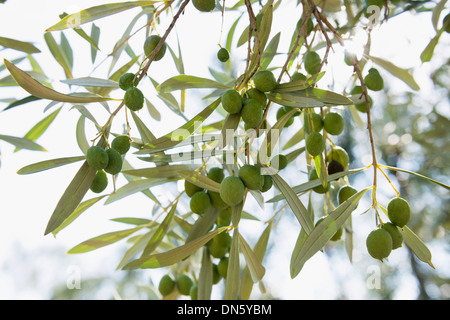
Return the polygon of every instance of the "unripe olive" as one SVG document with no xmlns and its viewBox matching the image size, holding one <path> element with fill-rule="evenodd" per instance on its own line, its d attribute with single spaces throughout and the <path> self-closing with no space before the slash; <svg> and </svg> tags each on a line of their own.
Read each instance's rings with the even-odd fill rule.
<svg viewBox="0 0 450 320">
<path fill-rule="evenodd" d="M 133 87 L 130 87 L 130 88 L 126 90 L 124 97 L 124 103 L 130 110 L 135 111 L 141 110 L 144 104 L 144 96 L 141 90 L 137 88 Z"/>
<path fill-rule="evenodd" d="M 228 204 L 224 202 L 222 198 L 221 197 L 219 192 L 215 192 L 208 190 L 207 193 L 208 194 L 210 198 L 211 204 L 214 208 L 221 210 L 227 208 L 228 206 Z"/>
<path fill-rule="evenodd" d="M 195 8 L 202 12 L 208 12 L 212 11 L 215 7 L 216 3 L 215 0 L 193 0 L 193 4 Z"/>
<path fill-rule="evenodd" d="M 160 36 L 156 35 L 152 35 L 148 37 L 147 37 L 144 43 L 144 52 L 147 57 L 151 56 L 151 55 L 159 43 L 162 39 Z M 157 61 L 162 59 L 165 54 L 165 53 L 167 46 L 165 42 L 164 42 L 158 53 L 156 55 L 153 61 Z"/>
<path fill-rule="evenodd" d="M 115 149 L 116 150 L 121 154 L 126 154 L 129 150 L 131 145 L 130 140 L 130 138 L 126 135 L 120 135 L 116 137 L 115 137 L 111 143 L 111 148 Z"/>
<path fill-rule="evenodd" d="M 357 193 L 357 190 L 351 186 L 349 185 L 345 185 L 341 187 L 338 192 L 338 202 L 339 206 L 341 204 L 349 198 Z"/>
<path fill-rule="evenodd" d="M 188 197 L 192 197 L 196 192 L 203 191 L 203 188 L 200 187 L 194 184 L 187 180 L 186 181 L 185 179 L 184 184 L 185 191 L 188 196 Z"/>
<path fill-rule="evenodd" d="M 239 177 L 233 176 L 228 176 L 221 182 L 220 187 L 220 195 L 224 202 L 231 206 L 234 206 L 238 204 L 243 201 L 244 196 L 245 192 L 245 185 Z"/>
<path fill-rule="evenodd" d="M 244 103 L 241 113 L 242 120 L 250 127 L 248 128 L 256 128 L 261 122 L 263 118 L 263 109 L 260 103 L 257 101 L 253 99 L 247 99 Z"/>
<path fill-rule="evenodd" d="M 189 294 L 191 298 L 191 300 L 198 300 L 198 285 L 193 284 L 191 288 Z"/>
<path fill-rule="evenodd" d="M 223 246 L 219 243 L 213 239 L 208 243 L 209 254 L 210 253 L 212 257 L 217 258 L 219 259 L 224 257 L 228 252 L 228 247 Z"/>
<path fill-rule="evenodd" d="M 208 194 L 202 191 L 199 191 L 194 194 L 191 198 L 190 203 L 190 207 L 191 211 L 200 215 L 204 214 L 210 207 L 211 206 L 211 202 L 210 198 Z"/>
<path fill-rule="evenodd" d="M 255 100 L 259 102 L 264 110 L 265 106 L 266 108 L 267 101 L 267 97 L 265 93 L 255 88 L 250 88 L 245 94 L 247 97 Z"/>
<path fill-rule="evenodd" d="M 368 89 L 375 91 L 379 91 L 383 89 L 384 87 L 384 81 L 377 69 L 373 68 L 369 69 L 368 73 L 364 78 L 364 82 Z"/>
<path fill-rule="evenodd" d="M 303 74 L 299 72 L 294 72 L 292 76 L 291 75 L 291 80 L 294 81 L 306 81 L 307 79 L 307 77 Z"/>
<path fill-rule="evenodd" d="M 386 224 L 385 222 L 381 228 L 386 230 L 387 231 L 388 231 L 392 238 L 393 244 L 392 248 L 393 250 L 403 246 L 402 245 L 403 241 L 403 237 L 402 233 L 398 227 L 392 223 L 391 222 L 387 222 Z"/>
<path fill-rule="evenodd" d="M 311 113 L 311 120 L 313 128 L 313 131 L 311 128 L 310 122 L 307 115 L 305 115 L 305 129 L 307 133 L 311 133 L 312 131 L 319 132 L 322 130 L 323 126 L 323 120 L 321 115 L 315 113 Z"/>
<path fill-rule="evenodd" d="M 266 192 L 271 189 L 271 188 L 273 184 L 273 180 L 271 176 L 269 175 L 263 175 L 264 182 L 262 188 L 259 190 L 262 192 Z"/>
<path fill-rule="evenodd" d="M 222 209 L 220 210 L 219 215 L 217 219 L 217 225 L 220 226 L 226 226 L 230 225 L 231 221 L 232 209 L 231 207 L 226 207 L 228 208 Z"/>
<path fill-rule="evenodd" d="M 109 159 L 106 150 L 102 148 L 99 146 L 92 146 L 87 150 L 86 157 L 86 158 L 88 165 L 92 168 L 96 170 L 101 170 L 105 168 L 108 164 Z"/>
<path fill-rule="evenodd" d="M 330 188 L 330 183 L 328 180 L 326 187 L 322 187 L 324 186 L 321 184 L 313 188 L 312 190 L 316 192 L 316 193 L 323 194 L 327 192 Z M 309 178 L 310 182 L 312 180 L 318 179 L 318 176 L 315 168 L 312 168 L 309 174 Z"/>
<path fill-rule="evenodd" d="M 227 275 L 228 266 L 229 262 L 229 258 L 227 257 L 225 257 L 221 259 L 218 264 L 218 271 L 222 278 L 226 279 Z"/>
<path fill-rule="evenodd" d="M 288 161 L 287 157 L 283 154 L 277 154 L 272 158 L 270 163 L 271 167 L 281 170 L 285 168 L 287 166 L 288 162 Z"/>
<path fill-rule="evenodd" d="M 224 62 L 228 61 L 230 56 L 229 53 L 229 51 L 225 48 L 220 48 L 217 53 L 217 57 L 219 61 Z"/>
<path fill-rule="evenodd" d="M 401 198 L 393 198 L 389 203 L 387 208 L 389 220 L 395 225 L 401 228 L 402 228 L 409 222 L 410 218 L 410 207 L 408 203 L 405 199 Z"/>
<path fill-rule="evenodd" d="M 317 52 L 313 51 L 308 51 L 305 56 L 304 61 L 304 67 L 307 72 L 311 75 L 317 74 L 320 70 L 321 60 L 320 56 Z"/>
<path fill-rule="evenodd" d="M 111 148 L 107 150 L 106 151 L 108 155 L 108 165 L 104 168 L 105 172 L 106 172 L 113 175 L 117 174 L 121 171 L 123 163 L 122 157 L 118 151 L 115 149 Z"/>
<path fill-rule="evenodd" d="M 174 280 L 172 279 L 170 275 L 167 274 L 163 276 L 160 281 L 158 287 L 159 292 L 164 296 L 166 296 L 170 294 L 174 289 L 176 284 Z"/>
<path fill-rule="evenodd" d="M 344 129 L 344 120 L 342 116 L 338 113 L 334 112 L 330 112 L 325 115 L 324 120 L 324 127 L 325 131 L 331 135 L 339 135 Z"/>
<path fill-rule="evenodd" d="M 366 240 L 366 246 L 369 253 L 372 257 L 381 261 L 389 256 L 392 250 L 393 244 L 392 238 L 389 232 L 384 229 L 374 229 L 368 236 Z"/>
<path fill-rule="evenodd" d="M 268 70 L 259 70 L 261 71 L 257 71 L 253 77 L 254 84 L 256 88 L 257 89 L 263 92 L 267 92 L 272 90 L 276 88 L 277 82 L 272 72 Z"/>
<path fill-rule="evenodd" d="M 229 89 L 223 94 L 221 99 L 222 105 L 225 110 L 231 114 L 239 113 L 241 111 L 243 103 L 241 95 L 235 90 L 233 89 Z"/>
<path fill-rule="evenodd" d="M 312 132 L 307 136 L 306 141 L 306 150 L 314 157 L 322 153 L 325 148 L 325 141 L 322 135 L 318 132 Z"/>
<path fill-rule="evenodd" d="M 258 190 L 262 188 L 264 181 L 260 173 L 260 169 L 254 165 L 246 164 L 240 168 L 238 173 L 239 177 L 247 188 L 253 190 Z"/>
<path fill-rule="evenodd" d="M 210 168 L 207 174 L 207 177 L 214 181 L 218 183 L 221 183 L 224 178 L 224 173 L 222 168 L 218 167 L 213 167 L 211 168 Z"/>
<path fill-rule="evenodd" d="M 182 275 L 179 275 L 176 282 L 178 290 L 182 295 L 188 295 L 190 294 L 190 290 L 193 285 L 193 281 L 192 280 L 189 276 L 185 274 L 180 274 Z"/>
<path fill-rule="evenodd" d="M 131 73 L 124 73 L 119 79 L 119 86 L 122 90 L 126 90 L 131 87 L 135 87 L 138 85 L 139 81 L 135 74 Z"/>
<path fill-rule="evenodd" d="M 108 179 L 106 173 L 102 170 L 98 170 L 91 184 L 90 189 L 92 191 L 95 193 L 100 193 L 105 190 L 108 184 Z"/>
</svg>

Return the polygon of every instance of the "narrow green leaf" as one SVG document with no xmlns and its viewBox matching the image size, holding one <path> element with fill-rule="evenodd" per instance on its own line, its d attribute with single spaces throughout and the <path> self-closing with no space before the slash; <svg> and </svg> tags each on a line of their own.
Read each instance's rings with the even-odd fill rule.
<svg viewBox="0 0 450 320">
<path fill-rule="evenodd" d="M 261 10 L 263 14 L 263 18 L 262 18 L 260 27 L 258 31 L 258 37 L 260 42 L 259 45 L 255 42 L 253 49 L 254 54 L 251 57 L 249 68 L 250 71 L 257 67 L 258 57 L 258 47 L 261 51 L 261 56 L 263 53 L 266 45 L 270 35 L 272 23 L 273 15 L 273 4 L 272 6 L 273 1 L 268 1 Z"/>
<path fill-rule="evenodd" d="M 85 121 L 86 117 L 82 114 L 77 122 L 76 129 L 76 137 L 77 143 L 80 149 L 83 153 L 84 154 L 86 154 L 88 149 L 89 149 L 90 145 L 86 137 L 85 125 Z"/>
<path fill-rule="evenodd" d="M 191 227 L 189 231 L 185 243 L 187 243 L 204 235 L 211 229 L 216 221 L 219 214 L 219 211 L 212 207 L 210 209 L 198 218 L 195 222 Z"/>
<path fill-rule="evenodd" d="M 377 57 L 369 56 L 370 59 L 375 63 L 382 67 L 387 71 L 397 78 L 401 80 L 405 83 L 412 89 L 417 91 L 420 90 L 420 86 L 418 85 L 409 71 L 398 67 L 396 66 L 392 63 L 386 60 Z"/>
<path fill-rule="evenodd" d="M 310 190 L 315 187 L 320 185 L 321 183 L 320 179 L 316 179 L 309 181 L 299 185 L 292 187 L 292 189 L 296 195 L 306 191 Z M 354 169 L 340 172 L 332 174 L 328 176 L 328 181 L 331 181 L 339 179 L 341 177 L 346 176 L 360 172 L 366 169 L 367 168 L 357 168 L 359 169 Z M 270 203 L 272 202 L 276 202 L 285 199 L 285 197 L 282 193 L 266 201 Z"/>
<path fill-rule="evenodd" d="M 239 249 L 239 233 L 238 228 L 234 228 L 233 233 L 232 241 L 230 249 L 228 265 L 226 281 L 225 285 L 225 289 L 224 300 L 236 300 L 238 297 L 240 285 L 240 272 Z"/>
<path fill-rule="evenodd" d="M 114 202 L 136 193 L 146 190 L 152 187 L 166 183 L 171 181 L 175 181 L 175 179 L 159 178 L 160 179 L 150 178 L 148 179 L 140 179 L 132 181 L 121 187 L 114 193 L 111 194 L 105 202 L 105 205 L 110 204 Z"/>
<path fill-rule="evenodd" d="M 219 192 L 220 190 L 220 184 L 204 175 L 199 172 L 190 170 L 181 170 L 183 171 L 178 171 L 178 173 L 183 179 L 187 180 L 196 185 L 202 188 L 215 192 Z"/>
<path fill-rule="evenodd" d="M 293 278 L 298 275 L 305 263 L 320 250 L 321 250 L 336 232 L 344 223 L 357 206 L 359 201 L 365 193 L 370 187 L 360 191 L 348 199 L 329 214 L 321 223 L 314 227 L 312 231 L 306 238 L 302 244 L 297 256 L 293 258 L 293 262 L 291 265 L 291 277 Z"/>
<path fill-rule="evenodd" d="M 150 231 L 142 235 L 138 235 L 135 239 L 133 245 L 127 250 L 116 268 L 116 271 L 120 269 L 136 256 L 139 252 L 143 250 L 153 234 L 153 233 L 152 229 Z"/>
<path fill-rule="evenodd" d="M 101 196 L 91 199 L 85 201 L 79 204 L 75 210 L 67 217 L 61 225 L 54 230 L 52 231 L 53 237 L 54 236 L 71 223 L 77 218 L 84 212 L 88 209 L 106 196 L 107 195 L 101 195 Z"/>
<path fill-rule="evenodd" d="M 36 101 L 42 99 L 37 97 L 36 97 L 32 95 L 19 100 L 17 100 L 9 104 L 3 111 L 5 111 L 21 105 L 31 102 Z"/>
<path fill-rule="evenodd" d="M 28 165 L 22 168 L 17 171 L 17 174 L 23 175 L 35 173 L 43 171 L 65 165 L 80 161 L 85 159 L 85 158 L 84 154 L 83 156 L 79 156 L 60 158 L 48 160 L 43 161 Z"/>
<path fill-rule="evenodd" d="M 290 92 L 278 92 L 277 89 L 268 93 L 267 94 L 268 99 L 278 104 L 290 107 L 321 107 L 327 105 L 349 105 L 354 104 L 352 100 L 342 95 L 326 90 L 317 88 L 313 88 L 309 87 L 309 88 L 302 90 Z"/>
<path fill-rule="evenodd" d="M 53 112 L 40 121 L 35 125 L 25 134 L 24 138 L 29 139 L 33 141 L 36 141 L 47 129 L 54 120 L 61 109 L 62 108 L 59 108 Z M 13 151 L 16 152 L 20 150 L 20 148 L 17 148 Z"/>
<path fill-rule="evenodd" d="M 134 176 L 142 177 L 147 178 L 163 178 L 178 177 L 179 175 L 178 171 L 189 170 L 196 167 L 195 166 L 187 165 L 183 165 L 170 165 L 140 169 L 124 170 L 120 173 L 128 174 Z"/>
<path fill-rule="evenodd" d="M 111 221 L 123 223 L 127 224 L 140 225 L 144 224 L 148 224 L 152 221 L 151 220 L 143 218 L 126 217 L 122 217 L 120 218 L 116 218 L 110 219 Z"/>
<path fill-rule="evenodd" d="M 406 226 L 401 229 L 403 236 L 405 244 L 409 247 L 420 260 L 424 262 L 429 264 L 433 269 L 435 268 L 431 262 L 432 256 L 431 252 L 422 240 L 410 229 Z"/>
<path fill-rule="evenodd" d="M 249 269 L 253 282 L 255 283 L 259 281 L 263 278 L 265 273 L 265 269 L 262 265 L 259 258 L 256 255 L 250 247 L 244 238 L 239 233 L 239 243 L 246 262 L 247 266 Z"/>
<path fill-rule="evenodd" d="M 144 146 L 141 150 L 146 152 L 153 149 L 156 150 L 162 150 L 170 148 L 175 146 L 181 142 L 182 140 L 186 139 L 195 132 L 198 128 L 212 113 L 216 109 L 220 103 L 221 99 L 219 98 L 212 103 L 195 116 L 190 120 L 178 128 L 167 134 L 157 139 L 151 141 Z"/>
<path fill-rule="evenodd" d="M 82 78 L 77 78 L 62 80 L 60 82 L 70 85 L 73 85 L 87 87 L 98 87 L 115 88 L 119 88 L 118 82 L 110 80 L 91 77 L 80 77 Z"/>
<path fill-rule="evenodd" d="M 63 50 L 61 46 L 57 44 L 56 40 L 54 38 L 51 33 L 44 33 L 44 38 L 51 53 L 55 59 L 61 66 L 63 69 L 65 73 L 67 78 L 72 78 L 72 67 L 70 66 L 70 62 L 69 58 Z"/>
<path fill-rule="evenodd" d="M 78 206 L 89 189 L 95 176 L 97 171 L 89 166 L 86 161 L 85 161 L 72 180 L 64 192 L 57 204 L 47 224 L 44 234 L 45 235 L 49 234 L 61 225 L 64 221 Z M 96 145 L 102 147 L 106 147 L 106 142 L 103 136 Z M 105 136 L 109 136 L 109 126 L 105 132 Z"/>
<path fill-rule="evenodd" d="M 211 296 L 212 289 L 213 283 L 213 277 L 212 260 L 207 248 L 205 247 L 202 254 L 201 266 L 199 275 L 198 284 L 198 300 L 210 300 Z"/>
<path fill-rule="evenodd" d="M 269 223 L 258 240 L 255 246 L 253 251 L 260 264 L 264 257 L 267 247 L 268 242 L 272 228 L 272 223 Z M 246 267 L 243 273 L 241 282 L 240 295 L 240 300 L 250 300 L 250 295 L 252 291 L 253 285 L 254 283 L 248 267 Z"/>
<path fill-rule="evenodd" d="M 291 278 L 294 278 L 297 272 L 295 263 L 298 256 L 308 235 L 306 233 L 303 227 L 300 231 L 296 241 L 290 261 L 290 274 Z M 309 219 L 310 217 L 312 223 L 314 223 L 314 212 L 312 204 L 311 194 L 310 192 L 309 197 L 308 207 L 307 209 L 309 213 Z"/>
<path fill-rule="evenodd" d="M 71 70 L 73 67 L 74 58 L 73 55 L 73 51 L 67 38 L 64 33 L 65 32 L 61 32 L 60 35 L 61 35 L 60 44 L 61 49 L 68 62 L 68 66 L 69 66 Z"/>
<path fill-rule="evenodd" d="M 218 234 L 226 230 L 229 227 L 223 227 L 212 231 L 204 235 L 185 244 L 168 251 L 143 257 L 130 262 L 121 269 L 127 270 L 136 269 L 157 268 L 169 266 L 183 260 L 191 255 L 206 244 L 210 240 Z"/>
<path fill-rule="evenodd" d="M 125 238 L 139 230 L 143 228 L 143 226 L 139 226 L 134 228 L 107 233 L 87 240 L 79 244 L 71 249 L 66 253 L 71 254 L 76 254 L 89 252 L 111 244 L 121 240 Z"/>
<path fill-rule="evenodd" d="M 437 33 L 438 31 L 438 25 L 440 16 L 443 9 L 445 9 L 445 7 L 447 0 L 441 0 L 434 8 L 432 11 L 432 23 L 434 28 Z"/>
<path fill-rule="evenodd" d="M 386 168 L 390 170 L 403 172 L 414 175 L 418 177 L 422 178 L 435 183 L 447 189 L 448 190 L 450 190 L 450 186 L 443 183 L 430 178 L 415 172 L 400 168 L 383 165 L 381 166 L 384 168 Z"/>
<path fill-rule="evenodd" d="M 91 33 L 90 37 L 85 36 L 81 36 L 86 39 L 91 45 L 91 59 L 92 63 L 94 63 L 97 55 L 97 52 L 100 50 L 98 46 L 100 34 L 100 28 L 93 23 L 91 27 Z M 77 32 L 82 29 L 80 27 L 80 29 L 76 28 L 75 31 Z"/>
<path fill-rule="evenodd" d="M 143 251 L 142 256 L 147 256 L 153 252 L 158 246 L 159 245 L 169 229 L 169 227 L 172 221 L 175 214 L 178 201 L 172 205 L 172 207 L 169 212 L 161 223 L 158 227 L 153 235 L 147 244 Z"/>
<path fill-rule="evenodd" d="M 166 93 L 176 90 L 188 89 L 193 88 L 213 88 L 228 89 L 232 88 L 216 81 L 209 79 L 195 76 L 180 74 L 182 75 L 177 75 L 165 81 L 158 86 L 157 89 L 159 92 Z"/>
<path fill-rule="evenodd" d="M 289 206 L 293 212 L 300 224 L 305 230 L 307 234 L 311 233 L 314 227 L 313 223 L 312 223 L 307 210 L 294 191 L 278 174 L 273 174 L 272 179 L 276 186 L 284 196 Z"/>
<path fill-rule="evenodd" d="M 31 140 L 26 138 L 17 137 L 6 135 L 1 135 L 0 133 L 0 140 L 2 140 L 15 146 L 18 148 L 22 149 L 26 149 L 36 151 L 47 151 L 43 147 Z"/>
<path fill-rule="evenodd" d="M 40 53 L 41 51 L 31 43 L 30 42 L 26 42 L 13 39 L 4 37 L 0 37 L 0 45 L 6 48 L 8 48 L 19 51 L 32 54 L 33 53 Z"/>
<path fill-rule="evenodd" d="M 76 103 L 85 103 L 98 102 L 110 100 L 114 99 L 104 97 L 96 96 L 68 95 L 60 93 L 49 88 L 44 86 L 20 69 L 15 66 L 4 58 L 4 62 L 15 81 L 26 91 L 32 95 L 43 99 L 47 99 L 55 101 L 63 102 Z"/>
<path fill-rule="evenodd" d="M 119 13 L 124 11 L 130 9 L 140 6 L 146 6 L 155 4 L 160 1 L 130 1 L 128 2 L 123 2 L 106 4 L 92 7 L 80 11 L 66 16 L 57 23 L 45 30 L 47 32 L 67 29 L 68 28 L 77 28 L 81 25 L 98 19 Z"/>
<path fill-rule="evenodd" d="M 260 64 L 262 69 L 264 70 L 268 68 L 271 62 L 277 53 L 277 51 L 280 39 L 281 33 L 279 32 L 273 37 L 267 46 L 262 55 Z"/>
<path fill-rule="evenodd" d="M 85 161 L 77 173 L 64 192 L 57 204 L 47 225 L 44 235 L 46 235 L 50 233 L 60 226 L 64 221 L 75 210 L 82 200 L 84 196 L 89 189 L 96 174 L 96 170 L 91 168 Z"/>
</svg>

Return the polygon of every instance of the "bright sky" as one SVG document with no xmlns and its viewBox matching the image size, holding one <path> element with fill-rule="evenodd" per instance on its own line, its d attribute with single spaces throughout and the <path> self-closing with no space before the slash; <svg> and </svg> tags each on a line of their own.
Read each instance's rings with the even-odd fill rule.
<svg viewBox="0 0 450 320">
<path fill-rule="evenodd" d="M 47 153 L 23 151 L 13 153 L 14 147 L 0 141 L 1 160 L 0 177 L 0 197 L 2 205 L 0 209 L 0 277 L 0 299 L 46 299 L 54 283 L 65 283 L 71 266 L 79 266 L 82 271 L 82 277 L 93 275 L 109 276 L 119 271 L 114 270 L 118 261 L 116 245 L 82 255 L 67 255 L 61 260 L 57 260 L 60 265 L 49 265 L 37 252 L 66 251 L 80 242 L 97 235 L 127 227 L 107 221 L 111 218 L 123 216 L 147 216 L 151 210 L 150 204 L 138 194 L 108 206 L 97 205 L 88 211 L 55 239 L 50 236 L 43 236 L 46 224 L 59 198 L 78 168 L 78 164 L 63 167 L 42 173 L 25 176 L 16 175 L 17 170 L 28 164 L 43 160 L 80 154 L 74 135 L 78 112 L 65 107 L 56 120 L 38 142 L 49 149 Z M 284 219 L 271 239 L 280 239 L 272 249 L 273 253 L 266 262 L 265 284 L 273 290 L 274 295 L 284 299 L 337 299 L 334 288 L 343 287 L 349 298 L 370 298 L 370 292 L 366 294 L 366 280 L 363 273 L 355 273 L 353 268 L 368 270 L 379 265 L 375 262 L 369 261 L 362 245 L 369 227 L 361 228 L 362 233 L 356 233 L 354 265 L 350 264 L 344 255 L 332 255 L 328 260 L 324 254 L 318 254 L 307 263 L 300 276 L 293 280 L 289 278 L 289 261 L 299 227 Z M 71 13 L 105 2 L 97 0 L 58 1 L 54 0 L 9 1 L 0 7 L 0 35 L 34 43 L 44 52 L 36 56 L 44 70 L 55 82 L 55 87 L 67 91 L 67 86 L 56 84 L 64 78 L 61 69 L 49 56 L 43 37 L 44 30 L 59 20 L 58 15 L 65 11 Z M 404 68 L 414 68 L 420 65 L 419 54 L 434 34 L 428 13 L 413 21 L 408 17 L 390 21 L 388 26 L 376 27 L 373 33 L 373 55 L 385 58 Z M 226 34 L 220 37 L 220 13 L 198 15 L 191 5 L 179 21 L 185 27 L 176 29 L 180 37 L 187 74 L 208 76 L 207 67 L 215 63 L 214 54 L 219 41 L 224 41 Z M 0 133 L 21 137 L 39 120 L 44 117 L 42 111 L 48 102 L 40 102 L 22 106 L 0 114 Z M 96 22 L 102 29 L 99 46 L 108 54 L 137 10 L 130 10 L 119 15 L 102 19 Z M 66 32 L 74 50 L 76 76 L 86 76 L 91 70 L 89 47 L 86 42 L 72 32 Z M 161 125 L 153 121 L 156 134 L 167 132 L 167 122 L 174 129 L 180 122 L 163 106 Z M 166 68 L 173 72 L 173 65 L 153 63 L 151 69 L 152 75 L 160 81 L 165 79 Z M 26 96 L 22 89 L 13 88 L 0 88 L 0 98 Z M 402 250 L 391 259 L 388 264 L 408 268 L 400 262 L 406 258 L 406 251 Z M 24 282 L 20 273 L 15 271 L 35 274 L 39 287 Z M 414 298 L 416 287 L 409 285 L 402 293 L 402 298 Z M 419 85 L 426 87 L 430 85 L 420 76 L 427 72 L 426 67 L 417 70 Z M 130 42 L 138 54 L 143 37 L 142 33 Z M 0 52 L 0 58 L 12 59 L 17 56 L 16 52 L 6 50 Z M 336 45 L 336 54 L 329 59 L 331 67 L 334 59 L 341 61 L 343 51 Z M 99 105 L 92 105 L 92 111 L 104 117 L 105 113 Z M 367 222 L 366 217 L 354 214 L 354 224 Z M 282 26 L 286 16 L 279 14 L 274 23 Z M 168 41 L 174 45 L 176 39 L 172 33 Z M 188 109 L 188 118 L 200 109 L 195 107 L 191 113 Z M 232 23 L 233 19 L 225 19 L 225 28 Z M 97 297 L 108 296 L 109 292 L 99 292 Z M 399 90 L 406 90 L 404 83 L 398 83 Z M 406 29 L 408 34 L 400 36 L 396 33 Z M 407 276 L 401 279 L 402 283 L 411 283 Z M 337 252 L 344 252 L 342 246 L 336 246 Z M 266 206 L 266 213 L 270 213 L 272 207 Z M 158 30 L 161 35 L 165 30 L 165 26 Z M 104 55 L 100 54 L 96 61 L 101 61 Z M 156 272 L 155 281 L 162 274 Z M 346 279 L 345 283 L 338 283 L 339 279 Z M 255 226 L 249 224 L 249 233 Z M 145 276 L 150 277 L 149 271 L 144 271 Z M 334 73 L 342 71 L 332 67 Z M 90 31 L 90 24 L 83 29 Z M 406 56 L 398 52 L 410 52 Z M 205 44 L 211 45 L 208 49 L 204 49 Z M 363 31 L 361 35 L 365 42 Z"/>
</svg>

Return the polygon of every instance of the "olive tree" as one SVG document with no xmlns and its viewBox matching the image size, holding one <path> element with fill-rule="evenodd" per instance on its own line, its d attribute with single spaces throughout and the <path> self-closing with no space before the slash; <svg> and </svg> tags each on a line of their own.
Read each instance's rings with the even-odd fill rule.
<svg viewBox="0 0 450 320">
<path fill-rule="evenodd" d="M 59 20 L 43 33 L 48 50 L 64 72 L 67 91 L 55 90 L 38 62 L 40 49 L 31 43 L 3 37 L 0 46 L 19 52 L 16 60 L 4 60 L 2 86 L 20 86 L 27 95 L 14 98 L 2 111 L 46 101 L 46 115 L 22 137 L 11 136 L 2 128 L 0 139 L 21 149 L 44 151 L 36 141 L 57 118 L 58 113 L 71 109 L 79 110 L 76 132 L 67 133 L 76 137 L 79 148 L 66 156 L 29 164 L 18 171 L 19 175 L 32 174 L 70 164 L 81 163 L 75 175 L 67 178 L 66 190 L 51 190 L 61 196 L 49 218 L 44 235 L 56 235 L 87 211 L 92 211 L 101 203 L 108 206 L 141 192 L 152 209 L 146 218 L 128 215 L 114 220 L 128 227 L 85 240 L 68 251 L 73 254 L 84 253 L 127 239 L 128 249 L 118 263 L 118 270 L 166 268 L 167 272 L 159 284 L 160 297 L 171 299 L 182 295 L 197 299 L 209 299 L 214 286 L 224 279 L 224 299 L 249 299 L 255 284 L 264 281 L 266 270 L 264 261 L 273 231 L 281 220 L 293 217 L 300 230 L 290 257 L 290 270 L 283 270 L 295 279 L 309 260 L 331 242 L 343 242 L 351 260 L 353 245 L 352 212 L 362 209 L 360 200 L 366 195 L 372 199 L 362 213 L 373 216 L 366 243 L 367 258 L 382 263 L 404 245 L 421 261 L 433 268 L 431 252 L 425 243 L 407 224 L 418 214 L 388 177 L 390 172 L 406 173 L 447 190 L 450 186 L 438 180 L 400 167 L 389 166 L 377 152 L 383 143 L 376 140 L 373 130 L 372 108 L 381 97 L 390 95 L 384 84 L 394 78 L 404 83 L 412 94 L 419 94 L 420 88 L 411 71 L 397 66 L 385 58 L 371 54 L 371 33 L 379 24 L 388 24 L 402 15 L 431 12 L 436 34 L 420 55 L 422 63 L 430 62 L 440 39 L 450 30 L 450 19 L 445 14 L 445 1 L 277 1 L 138 1 L 107 3 L 69 14 L 62 13 Z M 215 57 L 217 63 L 208 68 L 210 76 L 184 72 L 190 67 L 183 58 L 183 43 L 176 33 L 177 27 L 189 30 L 208 27 L 201 21 L 212 14 L 221 28 L 219 43 L 196 49 Z M 104 59 L 99 59 L 101 36 L 107 32 L 96 25 L 98 19 L 116 19 L 124 10 L 136 13 Z M 355 168 L 351 149 L 340 137 L 350 131 L 362 137 L 370 151 L 370 164 Z M 81 77 L 74 76 L 74 56 L 91 65 L 91 72 Z M 352 52 L 347 44 L 361 29 L 366 37 L 360 52 Z M 75 32 L 91 50 L 89 55 L 70 44 L 67 34 Z M 260 234 L 254 242 L 241 226 L 249 221 L 262 227 Z M 380 178 L 388 182 L 392 199 L 384 202 L 378 200 Z M 350 178 L 363 176 L 365 188 L 350 185 Z M 198 26 L 182 24 L 186 14 L 194 16 Z M 157 74 L 153 71 L 158 64 L 167 66 L 167 73 Z M 168 191 L 167 199 L 157 198 L 155 189 Z M 287 7 L 292 8 L 288 19 L 282 19 L 281 12 Z M 331 65 L 340 51 L 344 53 L 337 65 Z M 345 79 L 333 69 L 350 71 Z M 159 122 L 162 130 L 154 131 L 153 122 Z M 103 113 L 93 112 L 97 105 L 104 107 Z M 270 217 L 260 214 L 270 206 Z M 321 197 L 320 206 L 312 197 Z M 200 58 L 192 64 L 206 63 Z"/>
</svg>

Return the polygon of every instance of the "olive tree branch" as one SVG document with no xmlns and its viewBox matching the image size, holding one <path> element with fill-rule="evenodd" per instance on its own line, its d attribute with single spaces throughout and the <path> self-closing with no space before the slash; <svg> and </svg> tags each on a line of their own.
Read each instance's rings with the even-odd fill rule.
<svg viewBox="0 0 450 320">
<path fill-rule="evenodd" d="M 353 56 L 349 55 L 349 58 L 354 68 L 354 72 L 356 73 L 361 85 L 366 105 L 367 117 L 367 128 L 370 142 L 371 146 L 372 158 L 372 162 L 374 169 L 373 185 L 372 196 L 373 202 L 372 206 L 376 209 L 376 199 L 377 177 L 377 170 L 378 166 L 373 135 L 371 121 L 370 102 L 367 89 L 364 80 L 362 73 L 356 61 Z M 324 23 L 334 35 L 337 40 L 342 47 L 345 47 L 344 43 L 341 36 L 331 24 L 328 20 L 317 8 L 312 0 L 308 0 L 310 6 L 314 8 L 314 14 L 319 23 L 319 26 L 321 26 L 321 30 L 325 37 L 328 38 L 327 33 L 323 26 L 320 22 Z M 326 44 L 328 45 L 328 39 Z"/>
<path fill-rule="evenodd" d="M 178 11 L 175 15 L 166 31 L 157 45 L 150 56 L 149 56 L 146 64 L 142 69 L 139 75 L 139 81 L 146 75 L 149 68 L 152 62 L 164 44 L 168 36 L 172 30 L 176 23 L 178 19 L 184 10 L 187 5 L 190 1 L 191 0 L 185 0 L 180 6 L 180 7 Z M 163 10 L 169 6 L 173 1 L 165 5 Z"/>
</svg>

